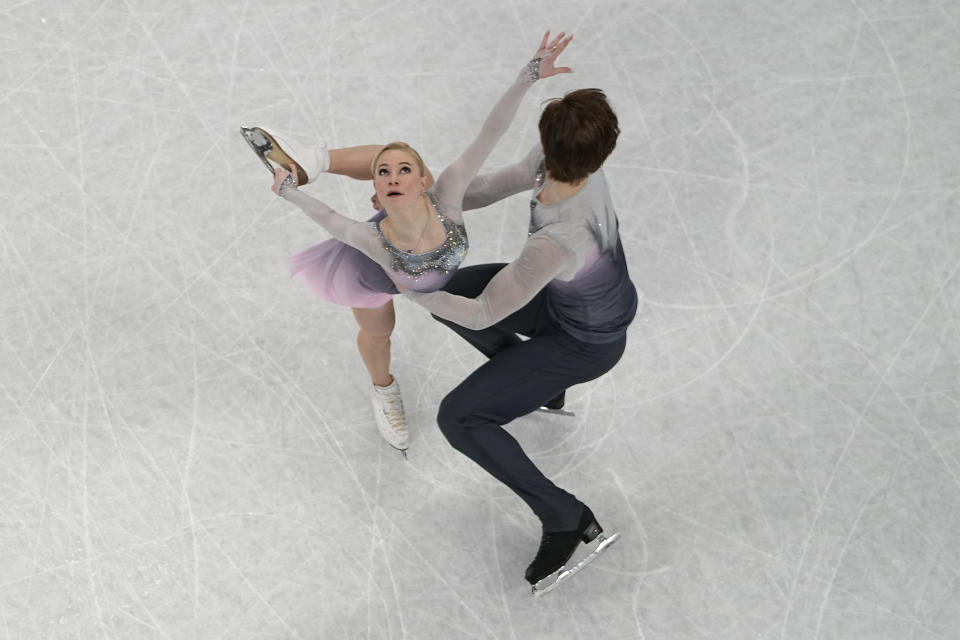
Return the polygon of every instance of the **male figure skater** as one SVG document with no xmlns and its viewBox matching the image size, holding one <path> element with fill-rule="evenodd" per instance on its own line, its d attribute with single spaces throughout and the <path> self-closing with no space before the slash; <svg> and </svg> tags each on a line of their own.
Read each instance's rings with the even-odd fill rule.
<svg viewBox="0 0 960 640">
<path fill-rule="evenodd" d="M 540 548 L 524 575 L 538 593 L 537 583 L 565 566 L 581 541 L 588 543 L 599 537 L 602 543 L 580 567 L 616 538 L 605 540 L 596 517 L 585 504 L 546 478 L 502 425 L 544 406 L 562 407 L 566 388 L 600 377 L 617 363 L 625 349 L 627 327 L 637 311 L 638 295 L 629 277 L 618 231 L 618 224 L 602 165 L 615 146 L 619 132 L 618 121 L 602 90 L 583 88 L 547 105 L 539 122 L 540 144 L 518 163 L 475 179 L 464 196 L 464 209 L 478 208 L 531 188 L 529 236 L 518 258 L 509 263 L 487 264 L 461 268 L 441 291 L 429 293 L 406 291 L 405 295 L 424 307 L 488 357 L 488 361 L 472 373 L 442 400 L 437 417 L 440 429 L 450 443 L 515 492 L 534 511 L 543 524 Z M 573 572 L 563 572 L 547 591 Z"/>
</svg>

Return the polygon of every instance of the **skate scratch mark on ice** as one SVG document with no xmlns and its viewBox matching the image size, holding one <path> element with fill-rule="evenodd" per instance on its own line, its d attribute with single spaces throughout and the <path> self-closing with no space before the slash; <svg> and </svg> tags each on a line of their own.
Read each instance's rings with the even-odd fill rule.
<svg viewBox="0 0 960 640">
<path fill-rule="evenodd" d="M 857 415 L 857 410 L 848 403 L 829 386 L 805 369 L 801 364 L 797 362 L 787 348 L 772 335 L 758 326 L 758 333 L 766 339 L 771 347 L 824 393 L 853 416 Z M 883 370 L 873 364 L 878 355 L 872 353 L 871 348 L 845 335 L 824 309 L 814 300 L 807 297 L 807 305 L 818 312 L 832 331 L 831 336 L 846 343 L 861 356 L 864 364 L 879 377 L 883 377 Z M 939 447 L 933 440 L 904 397 L 893 388 L 887 390 L 895 396 L 902 409 L 913 419 L 913 425 L 930 445 L 933 452 Z M 937 451 L 945 470 L 952 475 L 960 487 L 960 480 L 954 475 L 953 470 L 940 451 Z M 803 319 L 815 324 L 822 329 L 823 324 L 812 317 L 804 314 Z M 952 317 L 950 319 L 955 332 L 960 336 L 960 331 Z M 888 443 L 906 453 L 904 449 L 893 440 Z M 776 307 L 787 312 L 787 308 L 775 302 Z M 893 360 L 886 360 L 885 364 L 890 365 Z M 942 288 L 946 289 L 946 282 Z"/>
<path fill-rule="evenodd" d="M 917 207 L 897 218 L 895 222 L 877 233 L 873 238 L 876 239 L 896 232 L 913 221 L 932 211 L 936 211 L 960 190 L 952 189 L 941 194 L 934 200 L 921 207 Z M 776 263 L 777 270 L 790 287 L 774 292 L 768 292 L 765 299 L 767 303 L 778 303 L 782 299 L 799 294 L 806 295 L 805 291 L 813 282 L 800 284 L 795 282 L 802 274 L 791 275 L 787 273 Z M 659 308 L 677 310 L 704 311 L 743 307 L 753 303 L 752 301 L 731 303 L 726 305 L 713 305 L 705 304 L 699 305 L 668 303 L 656 301 L 646 298 L 644 303 Z M 695 324 L 691 322 L 673 327 L 666 331 L 651 335 L 651 339 L 659 339 Z M 853 345 L 858 345 L 858 350 L 863 351 L 867 349 L 847 336 L 836 334 L 839 338 Z M 812 266 L 808 271 L 833 261 L 837 257 L 832 257 Z M 779 305 L 779 309 L 786 310 L 789 308 Z M 723 277 L 719 274 L 710 274 L 715 277 Z M 727 284 L 739 284 L 730 280 Z M 814 301 L 807 296 L 807 300 Z"/>
<path fill-rule="evenodd" d="M 925 594 L 929 593 L 930 582 L 937 569 L 943 566 L 943 557 L 955 552 L 955 533 L 960 513 L 960 503 L 954 501 L 949 519 L 945 522 L 940 539 L 937 544 L 932 540 L 927 541 L 929 545 L 936 550 L 936 554 L 931 554 L 926 560 L 923 583 L 919 585 L 917 598 L 911 611 L 917 612 L 918 619 L 922 614 Z M 933 625 L 926 621 L 918 620 L 914 622 L 916 628 L 928 629 Z M 955 568 L 952 575 L 958 575 Z"/>
<path fill-rule="evenodd" d="M 866 415 L 880 391 L 886 385 L 886 381 L 907 345 L 911 342 L 913 335 L 926 318 L 930 311 L 941 298 L 946 287 L 960 270 L 960 261 L 941 285 L 937 294 L 930 302 L 905 339 L 882 375 L 864 408 L 858 416 L 844 447 L 841 452 L 822 495 L 818 508 L 803 546 L 803 553 L 796 567 L 797 574 L 794 579 L 793 588 L 788 603 L 793 604 L 796 586 L 809 544 L 823 511 L 827 496 L 838 474 L 838 470 L 859 430 Z M 953 477 L 956 484 L 960 489 L 960 481 L 952 472 L 949 463 L 941 458 L 945 468 Z M 835 584 L 829 587 L 834 588 Z"/>
<path fill-rule="evenodd" d="M 725 217 L 724 228 L 726 238 L 728 242 L 747 265 L 753 266 L 755 262 L 753 257 L 743 248 L 735 234 L 737 218 L 741 214 L 750 194 L 750 182 L 751 176 L 749 159 L 744 151 L 746 145 L 742 138 L 729 121 L 720 111 L 709 95 L 703 97 L 710 104 L 712 112 L 720 122 L 734 141 L 733 147 L 739 160 L 742 175 L 737 184 L 740 188 L 739 195 L 734 202 L 730 204 Z M 773 240 L 773 231 L 771 222 L 768 215 L 768 242 L 769 250 L 772 254 Z"/>
<path fill-rule="evenodd" d="M 667 25 L 673 33 L 679 37 L 682 41 L 689 45 L 689 49 L 668 49 L 657 53 L 653 58 L 668 56 L 673 59 L 692 53 L 697 57 L 702 65 L 706 80 L 711 90 L 711 96 L 707 99 L 712 103 L 716 96 L 719 84 L 705 55 L 702 48 L 695 43 L 689 38 L 687 29 L 679 27 L 669 20 L 660 11 L 643 8 L 643 12 L 654 15 L 657 20 Z M 709 116 L 704 116 L 700 126 L 694 133 L 695 138 L 699 136 L 705 128 Z M 620 68 L 625 69 L 631 68 L 632 64 L 626 64 Z M 711 41 L 711 48 L 716 48 L 715 44 Z M 622 73 L 627 77 L 633 75 L 628 73 Z M 709 30 L 706 30 L 707 37 L 709 41 Z"/>
<path fill-rule="evenodd" d="M 394 524 L 396 535 L 403 541 L 406 546 L 420 561 L 420 566 L 428 568 L 437 580 L 447 588 L 448 592 L 456 597 L 458 603 L 476 619 L 477 623 L 485 629 L 493 639 L 499 638 L 497 632 L 489 626 L 482 616 L 477 612 L 469 602 L 459 595 L 455 589 L 445 578 L 442 572 L 429 562 L 419 550 L 418 546 L 411 541 L 404 533 L 402 529 L 396 526 L 383 511 L 379 505 L 377 508 L 387 520 Z"/>
<path fill-rule="evenodd" d="M 166 312 L 172 308 L 186 296 L 198 282 L 209 277 L 211 271 L 225 256 L 229 255 L 238 244 L 250 231 L 261 222 L 272 203 L 268 202 L 253 216 L 250 222 L 238 233 L 224 250 L 211 261 L 204 266 L 202 272 L 191 280 L 160 310 L 149 320 L 144 323 L 137 331 L 132 333 L 125 341 L 117 341 L 117 344 L 102 357 L 100 363 L 102 365 L 110 361 L 123 351 L 158 320 L 165 316 Z"/>
<path fill-rule="evenodd" d="M 942 18 L 955 30 L 960 34 L 960 28 L 950 15 L 943 8 L 942 4 L 938 4 L 937 8 Z"/>
<path fill-rule="evenodd" d="M 701 272 L 705 271 L 706 267 L 699 255 L 696 245 L 691 236 L 689 227 L 681 214 L 677 201 L 670 184 L 664 177 L 665 169 L 657 151 L 655 142 L 644 114 L 641 110 L 637 114 L 647 141 L 647 145 L 659 170 L 656 174 L 660 179 L 664 192 L 668 196 L 671 212 L 681 228 L 691 250 L 696 256 Z M 666 24 L 683 40 L 690 44 L 697 56 L 703 64 L 707 76 L 715 94 L 717 84 L 710 66 L 700 50 L 695 47 L 683 30 L 678 28 L 657 11 L 648 11 L 658 20 Z M 638 95 L 633 79 L 633 74 L 625 72 L 621 74 L 626 81 L 630 95 Z M 627 64 L 621 66 L 626 69 L 631 66 Z M 697 131 L 695 135 L 699 135 L 700 131 Z"/>
<path fill-rule="evenodd" d="M 620 575 L 629 575 L 637 578 L 632 599 L 632 612 L 639 640 L 645 640 L 645 635 L 643 631 L 643 623 L 640 612 L 641 588 L 646 581 L 638 579 L 652 574 L 667 573 L 673 570 L 668 564 L 653 571 L 648 570 L 649 560 L 647 542 L 648 536 L 640 518 L 634 507 L 626 490 L 618 474 L 611 470 L 610 474 L 619 491 L 622 502 L 627 508 L 632 518 L 632 525 L 628 527 L 622 527 L 621 531 L 635 529 L 637 533 L 636 540 L 640 550 L 640 569 L 632 572 L 622 571 L 615 568 L 603 568 L 609 573 Z M 621 552 L 625 551 L 622 546 Z"/>
<path fill-rule="evenodd" d="M 24 420 L 25 424 L 33 431 L 37 441 L 42 443 L 47 452 L 53 460 L 56 460 L 68 472 L 70 471 L 66 460 L 63 455 L 56 451 L 46 439 L 38 426 L 37 422 L 30 417 L 26 410 L 29 407 L 24 403 L 20 402 L 3 383 L 0 383 L 0 389 L 6 397 L 9 403 Z M 43 374 L 45 376 L 47 371 L 53 364 L 66 344 L 63 344 L 60 349 Z M 77 334 L 74 332 L 68 337 L 69 342 Z"/>
<path fill-rule="evenodd" d="M 854 188 L 828 187 L 821 188 L 798 185 L 780 184 L 773 182 L 764 182 L 753 176 L 750 183 L 753 187 L 781 191 L 788 194 L 814 195 L 818 194 L 837 195 L 852 195 L 890 196 L 898 192 L 902 194 L 948 194 L 954 192 L 956 188 L 946 187 L 905 187 L 898 190 L 895 185 L 889 188 L 881 186 L 865 185 Z M 742 177 L 737 178 L 687 169 L 671 169 L 623 161 L 609 164 L 615 168 L 655 174 L 659 173 L 684 178 L 693 178 L 725 184 L 731 186 L 736 186 L 742 184 Z M 763 150 L 767 147 L 761 146 L 752 148 Z"/>
<path fill-rule="evenodd" d="M 719 357 L 716 361 L 693 378 L 679 386 L 647 399 L 643 402 L 653 402 L 677 393 L 702 379 L 723 364 L 732 353 L 737 349 L 756 322 L 761 308 L 769 294 L 769 290 L 774 262 L 772 255 L 769 255 L 766 273 L 761 291 L 755 297 L 753 304 L 753 312 L 748 322 L 734 342 Z M 697 263 L 702 273 L 708 273 L 708 268 L 701 258 L 692 237 L 688 226 L 681 215 L 675 198 L 667 181 L 662 179 L 663 186 L 669 197 L 671 209 L 682 228 L 691 249 L 697 257 Z M 646 120 L 641 113 L 639 118 L 658 167 L 662 169 L 662 165 L 656 152 Z M 749 164 L 745 156 L 741 154 L 745 181 L 749 179 Z M 710 279 L 710 284 L 719 299 L 723 299 L 716 288 L 715 279 Z M 742 141 L 730 127 L 728 130 L 733 139 Z M 717 114 L 720 120 L 725 121 L 715 108 L 713 112 Z M 722 306 L 720 308 L 727 312 L 726 307 Z M 728 315 L 728 319 L 733 322 L 732 318 Z M 748 189 L 745 183 L 744 190 Z"/>
<path fill-rule="evenodd" d="M 399 586 L 393 568 L 389 544 L 381 526 L 381 517 L 384 513 L 382 509 L 372 506 L 369 514 L 371 522 L 371 531 L 368 555 L 367 580 L 368 598 L 371 602 L 375 592 L 382 592 L 376 577 L 375 565 L 377 550 L 381 552 L 388 576 L 393 595 L 393 605 L 399 620 L 400 625 L 401 637 L 406 637 L 406 632 Z M 381 505 L 382 472 L 384 447 L 378 447 L 377 479 L 373 505 Z M 368 637 L 377 637 L 377 626 L 373 618 L 375 612 L 373 607 L 367 606 L 367 629 Z M 387 618 L 388 624 L 392 622 L 389 614 L 390 608 L 386 599 L 382 597 L 381 602 Z M 385 518 L 389 524 L 394 525 L 390 520 Z M 391 455 L 396 455 L 390 447 Z"/>
<path fill-rule="evenodd" d="M 932 211 L 936 211 L 958 193 L 960 189 L 954 188 L 937 192 L 937 199 L 927 203 L 922 207 L 916 207 L 897 217 L 896 221 L 874 234 L 873 241 L 896 232 L 914 220 Z M 809 288 L 815 281 L 798 284 L 794 281 L 810 271 L 814 271 L 839 259 L 846 260 L 851 249 L 846 249 L 839 254 L 817 262 L 798 274 L 792 275 L 786 273 L 777 265 L 779 273 L 790 283 L 790 288 L 766 293 L 765 301 L 770 302 L 796 295 Z M 734 302 L 719 304 L 702 303 L 697 304 L 666 302 L 645 296 L 644 305 L 672 310 L 707 311 L 740 308 L 752 305 L 755 301 Z M 722 274 L 713 270 L 707 270 L 704 274 L 723 281 L 729 285 L 745 286 L 743 284 L 727 278 Z M 667 331 L 652 335 L 651 339 L 669 335 L 694 323 L 693 322 L 672 327 Z M 667 252 L 661 252 L 683 263 L 688 262 L 680 256 Z M 923 189 L 921 193 L 928 194 L 933 192 Z"/>
<path fill-rule="evenodd" d="M 102 410 L 107 422 L 106 426 L 112 436 L 115 432 L 115 427 L 110 419 L 111 411 L 107 404 L 107 395 L 103 387 L 103 381 L 97 370 L 93 369 L 88 377 L 92 377 L 99 393 L 95 397 L 100 400 Z M 127 589 L 128 594 L 139 603 L 147 616 L 151 620 L 156 631 L 165 637 L 170 637 L 162 628 L 161 624 L 155 617 L 150 609 L 138 594 L 133 586 L 128 584 Z M 136 441 L 148 463 L 152 466 L 156 474 L 170 490 L 171 495 L 176 493 L 173 487 L 157 463 L 156 459 L 146 447 L 137 439 Z M 132 513 L 136 513 L 149 529 L 156 531 L 156 527 L 151 525 L 143 515 L 142 511 L 125 495 L 124 500 L 129 504 Z M 124 469 L 129 479 L 131 478 L 125 457 L 119 442 L 114 438 Z M 103 557 L 117 557 L 121 554 L 113 554 L 112 550 L 98 558 L 88 557 L 87 562 L 92 568 L 95 559 L 98 560 Z M 88 392 L 88 398 L 84 404 L 85 415 L 92 401 Z M 84 460 L 84 478 L 86 478 L 86 454 Z M 97 593 L 93 590 L 94 599 Z M 89 505 L 84 508 L 89 510 Z M 101 618 L 101 625 L 104 624 Z M 84 479 L 84 487 L 86 483 Z"/>
<path fill-rule="evenodd" d="M 639 576 L 648 573 L 649 561 L 647 542 L 648 536 L 645 528 L 639 515 L 634 507 L 629 495 L 624 486 L 619 475 L 611 470 L 610 474 L 620 493 L 623 503 L 627 508 L 632 518 L 633 524 L 639 535 L 636 538 L 640 548 L 640 562 L 641 570 L 634 572 L 629 572 L 628 575 L 635 575 Z M 672 569 L 668 565 L 657 570 Z"/>
<path fill-rule="evenodd" d="M 367 512 L 372 515 L 376 504 L 362 484 L 359 475 L 354 467 L 350 458 L 344 451 L 339 441 L 334 435 L 331 428 L 322 411 L 314 404 L 309 395 L 301 386 L 299 381 L 277 362 L 251 338 L 252 344 L 265 360 L 271 364 L 284 380 L 287 387 L 295 390 L 300 401 L 304 402 L 312 411 L 317 420 L 321 423 L 326 436 L 324 440 L 319 440 L 315 434 L 313 438 L 314 442 L 321 446 L 328 446 L 332 443 L 338 459 L 353 481 L 358 491 L 365 503 Z M 314 426 L 311 431 L 315 432 L 317 430 Z M 311 425 L 316 424 L 311 420 Z"/>
<path fill-rule="evenodd" d="M 127 596 L 137 603 L 147 616 L 147 619 L 136 616 L 125 607 L 120 607 L 118 613 L 121 615 L 130 619 L 146 628 L 151 629 L 156 632 L 161 636 L 170 640 L 175 640 L 168 634 L 164 630 L 160 622 L 153 614 L 148 605 L 134 587 L 129 584 L 124 584 Z"/>
<path fill-rule="evenodd" d="M 324 441 L 334 447 L 339 461 L 351 478 L 364 504 L 370 523 L 371 548 L 368 558 L 368 594 L 374 574 L 372 565 L 374 561 L 376 547 L 385 545 L 382 529 L 378 520 L 381 515 L 392 525 L 394 525 L 379 506 L 380 481 L 377 482 L 377 494 L 372 497 L 364 487 L 359 476 L 350 459 L 345 453 L 338 439 L 334 435 L 330 426 L 323 414 L 313 403 L 297 381 L 279 363 L 274 360 L 254 342 L 254 346 L 274 367 L 286 380 L 285 385 L 299 392 L 299 396 L 312 410 L 326 432 L 326 437 L 321 441 L 314 436 L 313 440 L 322 447 Z M 400 618 L 401 629 L 405 631 L 397 584 L 389 560 L 388 554 L 384 554 L 394 592 L 394 598 Z M 372 610 L 368 608 L 368 628 L 372 623 L 370 617 Z M 381 469 L 378 465 L 378 481 Z"/>
<path fill-rule="evenodd" d="M 13 95 L 18 93 L 33 79 L 39 75 L 65 50 L 73 44 L 75 40 L 81 36 L 85 31 L 87 26 L 93 22 L 99 15 L 104 6 L 110 3 L 110 0 L 103 0 L 80 27 L 74 30 L 69 38 L 62 42 L 58 49 L 41 63 L 39 67 L 29 74 L 16 86 L 12 88 L 4 95 L 0 97 L 0 102 L 4 102 L 10 99 Z M 11 7 L 2 12 L 7 14 L 18 7 Z M 24 3 L 17 6 L 23 6 L 30 3 Z"/>
<path fill-rule="evenodd" d="M 92 559 L 95 547 L 92 529 L 96 527 L 90 508 L 89 468 L 90 402 L 83 402 L 80 435 L 80 480 L 79 485 L 83 544 L 84 550 L 86 579 L 94 605 L 95 617 L 100 629 L 106 629 L 106 622 L 98 591 L 97 576 Z M 83 303 L 81 314 L 80 345 L 83 361 L 81 368 L 82 387 L 84 397 L 90 397 L 89 389 L 92 382 L 102 389 L 101 382 L 90 343 L 92 307 L 89 286 L 89 210 L 87 206 L 87 199 L 83 199 L 81 210 L 83 225 L 82 251 Z M 71 69 L 71 101 L 73 124 L 78 130 L 81 126 L 80 99 L 77 70 L 73 57 L 68 55 L 68 62 Z M 80 183 L 84 183 L 86 175 L 85 155 L 81 136 L 78 140 Z"/>
<path fill-rule="evenodd" d="M 886 207 L 878 218 L 874 225 L 862 240 L 848 250 L 846 254 L 830 268 L 819 274 L 814 275 L 812 280 L 804 286 L 808 287 L 817 282 L 824 280 L 849 262 L 876 239 L 883 223 L 889 215 L 902 192 L 909 164 L 910 149 L 912 144 L 912 116 L 907 101 L 906 92 L 903 85 L 902 75 L 885 40 L 878 30 L 874 22 L 866 13 L 856 0 L 849 1 L 857 9 L 859 16 L 857 33 L 859 38 L 860 22 L 866 22 L 876 37 L 889 63 L 898 91 L 903 108 L 904 122 L 904 149 L 899 174 L 895 188 Z M 820 265 L 816 265 L 807 271 L 815 270 Z"/>
<path fill-rule="evenodd" d="M 376 626 L 373 618 L 374 614 L 373 597 L 377 589 L 378 584 L 374 579 L 377 548 L 385 545 L 375 514 L 369 514 L 370 520 L 370 534 L 368 539 L 369 543 L 367 553 L 366 580 L 367 624 L 366 637 L 376 637 Z M 372 504 L 379 504 L 381 489 L 381 473 L 382 447 L 377 447 L 378 463 L 376 469 L 377 474 L 374 494 L 372 498 Z M 390 571 L 388 553 L 384 553 L 384 561 Z M 381 600 L 384 611 L 389 612 L 389 608 L 385 600 Z M 387 613 L 386 617 L 389 625 L 390 617 Z"/>
<path fill-rule="evenodd" d="M 788 566 L 787 561 L 778 556 L 764 550 L 747 542 L 746 540 L 733 537 L 725 532 L 703 522 L 693 517 L 680 512 L 667 505 L 654 503 L 656 509 L 674 516 L 686 522 L 712 534 L 736 546 L 747 550 L 761 557 L 781 565 Z M 665 527 L 662 529 L 676 536 L 676 531 Z"/>
<path fill-rule="evenodd" d="M 192 584 L 193 596 L 192 600 L 193 608 L 193 618 L 195 622 L 200 620 L 200 570 L 198 553 L 199 547 L 196 534 L 196 519 L 192 506 L 192 501 L 190 497 L 190 477 L 195 457 L 199 419 L 199 398 L 200 380 L 197 349 L 192 349 L 193 378 L 193 401 L 191 427 L 188 445 L 188 449 L 181 481 L 181 498 L 189 519 L 190 529 L 190 536 L 189 541 L 193 564 L 192 569 L 193 579 Z M 191 324 L 191 343 L 195 345 L 199 344 Z"/>
<path fill-rule="evenodd" d="M 135 228 L 133 224 L 125 231 L 91 199 L 86 197 L 82 172 L 79 179 L 75 178 L 68 167 L 63 162 L 61 156 L 48 147 L 50 162 L 57 164 L 64 174 L 83 196 L 82 201 L 85 218 L 91 210 L 99 214 L 99 221 L 118 233 L 115 241 L 142 259 L 151 270 L 151 274 L 163 280 L 172 290 L 177 286 L 166 273 L 154 267 L 150 256 L 129 240 Z M 38 222 L 77 246 L 78 251 L 86 250 L 85 238 L 75 239 L 42 218 Z M 27 264 L 17 252 L 17 256 L 25 267 L 24 271 L 36 292 L 46 289 L 36 282 L 33 269 L 27 268 Z M 43 139 L 26 117 L 19 121 L 23 127 L 31 132 L 39 140 Z M 148 173 L 160 151 L 158 150 L 143 169 L 144 176 Z M 143 193 L 142 189 L 138 194 L 137 203 L 131 215 L 131 221 L 135 218 Z M 84 236 L 89 225 L 88 220 L 84 226 Z M 113 322 L 121 322 L 125 316 L 121 316 Z M 110 270 L 106 266 L 101 272 Z M 79 383 L 70 389 L 76 389 Z M 77 333 L 76 329 L 70 338 Z"/>
<path fill-rule="evenodd" d="M 489 546 L 492 559 L 491 566 L 497 568 L 500 579 L 498 583 L 499 600 L 502 607 L 502 619 L 506 621 L 510 633 L 510 637 L 515 639 L 517 637 L 512 618 L 511 611 L 504 584 L 504 574 L 499 570 L 501 566 L 501 559 L 499 553 L 499 546 L 497 542 L 499 538 L 496 524 L 495 511 L 495 496 L 493 496 L 493 484 L 489 486 L 489 494 L 486 502 L 490 528 Z"/>
<path fill-rule="evenodd" d="M 171 300 L 169 304 L 123 343 L 118 345 L 102 359 L 101 364 L 110 360 L 136 338 L 190 291 L 197 282 L 202 278 L 210 275 L 210 271 L 224 256 L 228 255 L 241 239 L 245 237 L 251 228 L 261 220 L 269 204 L 263 207 L 253 219 L 233 240 L 227 248 L 211 262 L 207 265 L 203 272 L 191 281 Z M 156 40 L 153 33 L 144 25 L 142 21 L 126 0 L 123 0 L 130 16 L 140 28 L 144 40 L 149 42 L 169 73 L 171 78 L 176 79 L 180 77 L 161 46 Z M 200 123 L 205 124 L 207 119 L 203 117 L 203 110 L 196 106 L 188 89 L 181 81 L 177 83 L 186 102 Z M 221 137 L 214 131 L 208 129 L 207 133 L 211 139 L 217 140 Z M 284 74 L 278 74 L 281 78 Z"/>
<path fill-rule="evenodd" d="M 236 563 L 231 555 L 226 552 L 206 526 L 201 525 L 203 531 L 209 540 L 220 552 L 222 556 L 232 567 L 243 584 L 247 586 L 259 602 L 267 609 L 273 613 L 276 618 L 293 638 L 302 639 L 295 629 L 290 626 L 287 621 L 270 603 L 267 597 L 252 583 L 244 572 Z M 218 637 L 222 638 L 233 630 L 228 625 Z M 239 623 L 237 619 L 234 624 Z"/>
<path fill-rule="evenodd" d="M 3 631 L 6 638 L 12 638 L 7 622 L 3 607 L 0 607 L 0 627 Z"/>
<path fill-rule="evenodd" d="M 867 506 L 882 489 L 889 490 L 889 482 L 887 487 L 878 486 L 861 501 L 856 516 L 848 529 L 847 534 L 837 556 L 829 578 L 823 591 L 814 635 L 814 639 L 819 638 L 832 590 L 836 583 L 837 575 L 852 539 L 859 527 L 862 518 Z"/>
<path fill-rule="evenodd" d="M 730 537 L 725 533 L 687 516 L 662 505 L 656 505 L 657 509 L 671 514 L 697 527 L 710 532 L 723 539 L 752 551 L 784 567 L 791 566 L 787 560 L 770 554 L 749 545 L 740 540 Z M 904 616 L 884 605 L 877 600 L 866 598 L 861 592 L 854 589 L 844 589 L 833 583 L 830 588 L 868 604 L 892 618 L 915 624 L 922 624 L 917 618 Z M 827 587 L 827 582 L 819 578 L 812 576 L 815 581 Z M 665 529 L 669 533 L 675 535 L 676 531 Z"/>
<path fill-rule="evenodd" d="M 837 87 L 832 101 L 825 111 L 822 118 L 822 122 L 830 122 L 842 93 L 846 90 L 851 81 L 851 74 L 856 52 L 861 40 L 862 30 L 862 20 L 857 20 L 856 31 L 851 41 L 847 57 L 846 66 Z M 816 200 L 818 218 L 817 222 L 820 227 L 824 226 L 823 198 L 824 194 L 820 189 L 821 184 L 820 177 L 820 160 L 816 143 L 817 135 L 810 135 L 810 154 L 814 163 L 813 172 L 813 177 L 815 189 L 814 193 Z"/>
<path fill-rule="evenodd" d="M 838 476 L 839 470 L 860 430 L 864 417 L 887 378 L 903 350 L 931 309 L 933 304 L 943 294 L 943 288 L 956 272 L 956 268 L 944 283 L 935 299 L 928 306 L 903 342 L 872 393 L 859 417 L 854 424 L 844 445 L 838 456 L 818 504 L 817 509 L 801 547 L 802 551 L 794 569 L 794 574 L 783 617 L 780 636 L 781 640 L 788 638 L 788 627 L 796 599 L 800 578 L 812 540 L 819 526 L 829 496 Z M 895 77 L 904 111 L 904 133 L 905 137 L 904 152 L 897 189 L 877 223 L 865 239 L 858 244 L 847 258 L 821 277 L 830 274 L 848 261 L 871 241 L 880 225 L 892 209 L 897 199 L 906 174 L 912 137 L 911 116 L 907 102 L 900 71 L 883 37 L 870 17 L 856 0 L 850 0 L 851 4 L 857 9 L 858 21 L 866 22 L 880 43 Z"/>
</svg>

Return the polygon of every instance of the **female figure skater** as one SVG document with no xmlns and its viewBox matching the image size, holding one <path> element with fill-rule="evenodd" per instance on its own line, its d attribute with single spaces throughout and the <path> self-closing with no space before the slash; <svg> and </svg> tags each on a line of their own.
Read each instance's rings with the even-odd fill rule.
<svg viewBox="0 0 960 640">
<path fill-rule="evenodd" d="M 539 121 L 540 143 L 517 164 L 475 179 L 465 195 L 464 209 L 476 208 L 531 188 L 529 236 L 518 258 L 508 264 L 489 264 L 466 267 L 456 272 L 441 292 L 404 291 L 490 359 L 444 397 L 438 412 L 438 425 L 450 443 L 515 492 L 542 521 L 541 547 L 524 575 L 538 593 L 548 590 L 576 571 L 562 572 L 554 583 L 538 591 L 538 583 L 565 565 L 579 544 L 600 538 L 597 548 L 577 569 L 617 538 L 605 539 L 593 512 L 575 496 L 555 485 L 538 469 L 503 425 L 544 405 L 560 408 L 567 387 L 599 378 L 616 364 L 625 349 L 627 327 L 635 315 L 639 299 L 628 272 L 618 232 L 618 222 L 601 165 L 614 149 L 619 132 L 618 119 L 599 89 L 582 89 L 549 103 Z"/>
<path fill-rule="evenodd" d="M 273 192 L 295 204 L 332 234 L 333 240 L 298 254 L 292 260 L 295 274 L 320 296 L 353 309 L 360 328 L 357 344 L 374 385 L 373 402 L 379 431 L 391 446 L 405 452 L 410 443 L 398 385 L 389 371 L 389 340 L 395 320 L 392 296 L 400 290 L 434 292 L 449 280 L 463 259 L 468 245 L 462 214 L 463 193 L 512 120 L 527 89 L 538 79 L 571 71 L 553 64 L 571 40 L 562 33 L 552 40 L 546 32 L 535 55 L 490 112 L 477 138 L 429 187 L 429 176 L 419 155 L 405 143 L 392 143 L 378 150 L 369 169 L 381 211 L 368 221 L 360 222 L 341 216 L 327 205 L 299 190 L 297 186 L 309 182 L 318 173 L 335 166 L 339 172 L 359 178 L 370 177 L 356 166 L 356 159 L 369 151 L 369 146 L 329 152 L 300 145 L 262 128 L 242 128 L 243 136 L 275 176 Z"/>
</svg>

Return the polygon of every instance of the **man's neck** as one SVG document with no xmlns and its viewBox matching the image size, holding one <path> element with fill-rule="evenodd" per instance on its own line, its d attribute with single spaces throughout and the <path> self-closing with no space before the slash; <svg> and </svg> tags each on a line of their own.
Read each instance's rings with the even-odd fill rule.
<svg viewBox="0 0 960 640">
<path fill-rule="evenodd" d="M 577 182 L 573 183 L 561 182 L 554 179 L 548 174 L 543 188 L 537 196 L 540 203 L 544 205 L 552 205 L 570 197 L 580 191 L 587 182 L 588 178 L 584 178 Z"/>
</svg>

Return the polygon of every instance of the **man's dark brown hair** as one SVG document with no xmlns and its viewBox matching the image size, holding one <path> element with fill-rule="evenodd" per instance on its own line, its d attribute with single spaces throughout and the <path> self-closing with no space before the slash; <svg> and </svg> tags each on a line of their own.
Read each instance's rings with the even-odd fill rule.
<svg viewBox="0 0 960 640">
<path fill-rule="evenodd" d="M 610 107 L 603 90 L 590 88 L 570 92 L 561 99 L 555 99 L 546 106 L 539 121 L 540 138 L 544 153 L 546 169 L 553 179 L 567 183 L 576 183 L 598 170 L 615 147 L 619 131 L 617 116 Z"/>
</svg>

